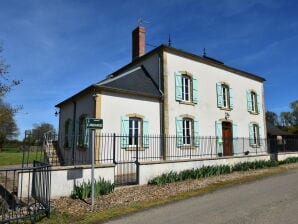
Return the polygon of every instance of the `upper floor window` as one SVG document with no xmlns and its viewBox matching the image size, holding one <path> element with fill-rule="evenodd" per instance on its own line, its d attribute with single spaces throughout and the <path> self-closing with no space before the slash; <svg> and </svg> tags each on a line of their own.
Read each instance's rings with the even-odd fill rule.
<svg viewBox="0 0 298 224">
<path fill-rule="evenodd" d="M 261 108 L 260 107 L 260 98 L 258 94 L 256 92 L 252 91 L 247 91 L 247 106 L 248 112 L 255 113 L 259 113 Z"/>
<path fill-rule="evenodd" d="M 190 95 L 191 89 L 190 87 L 191 81 L 190 77 L 189 77 L 185 75 L 183 75 L 182 78 L 182 100 L 185 101 L 190 101 Z"/>
<path fill-rule="evenodd" d="M 149 122 L 146 118 L 139 116 L 141 117 L 129 116 L 122 116 L 121 119 L 121 148 L 125 148 L 144 147 L 149 147 Z"/>
<path fill-rule="evenodd" d="M 216 84 L 217 96 L 217 106 L 220 108 L 229 109 L 233 109 L 234 105 L 233 94 L 233 89 L 226 84 L 222 83 L 218 83 Z"/>
<path fill-rule="evenodd" d="M 176 117 L 176 142 L 178 147 L 183 146 L 192 146 L 199 147 L 199 124 L 198 120 L 189 118 L 186 118 Z"/>
<path fill-rule="evenodd" d="M 176 96 L 176 101 L 189 102 L 196 104 L 198 103 L 198 81 L 197 79 L 186 74 L 182 74 L 178 72 L 175 72 L 175 86 L 176 91 L 175 98 Z"/>
</svg>

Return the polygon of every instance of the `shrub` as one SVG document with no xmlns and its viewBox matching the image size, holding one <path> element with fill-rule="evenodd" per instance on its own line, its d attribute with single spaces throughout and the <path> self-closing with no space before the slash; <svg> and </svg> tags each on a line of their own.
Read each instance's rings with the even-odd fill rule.
<svg viewBox="0 0 298 224">
<path fill-rule="evenodd" d="M 232 168 L 232 171 L 244 171 L 260 169 L 272 167 L 278 166 L 280 164 L 276 161 L 270 161 L 272 160 L 266 161 L 261 160 L 259 161 L 247 162 L 243 162 L 235 164 Z"/>
<path fill-rule="evenodd" d="M 97 179 L 94 183 L 94 196 L 103 195 L 108 194 L 114 191 L 114 184 L 113 184 L 109 181 L 107 181 L 100 177 L 98 181 Z M 91 183 L 89 180 L 88 183 L 84 182 L 80 185 L 79 186 L 75 186 L 73 191 L 71 195 L 72 198 L 77 199 L 83 199 L 91 197 Z"/>
<path fill-rule="evenodd" d="M 279 162 L 280 165 L 292 163 L 297 163 L 298 161 L 298 157 L 288 157 L 287 159 L 280 161 Z"/>
<path fill-rule="evenodd" d="M 218 166 L 203 166 L 202 168 L 187 170 L 182 171 L 179 173 L 171 171 L 171 172 L 163 174 L 150 180 L 149 180 L 148 184 L 151 185 L 158 185 L 180 181 L 191 179 L 197 179 L 202 178 L 219 175 L 226 174 L 231 172 L 230 166 L 224 165 L 220 165 Z"/>
</svg>

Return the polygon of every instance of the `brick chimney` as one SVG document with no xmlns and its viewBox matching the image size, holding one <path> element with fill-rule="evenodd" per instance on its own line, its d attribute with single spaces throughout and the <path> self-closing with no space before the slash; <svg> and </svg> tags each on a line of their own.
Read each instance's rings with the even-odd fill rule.
<svg viewBox="0 0 298 224">
<path fill-rule="evenodd" d="M 145 54 L 145 28 L 140 26 L 138 26 L 134 31 L 133 29 L 132 36 L 132 60 L 133 60 Z"/>
</svg>

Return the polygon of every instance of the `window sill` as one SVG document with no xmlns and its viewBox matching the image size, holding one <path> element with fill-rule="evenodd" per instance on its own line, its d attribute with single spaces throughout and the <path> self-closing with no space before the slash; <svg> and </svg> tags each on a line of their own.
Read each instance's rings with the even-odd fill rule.
<svg viewBox="0 0 298 224">
<path fill-rule="evenodd" d="M 184 145 L 179 147 L 181 148 L 179 149 L 184 150 L 196 150 L 200 147 L 197 147 L 189 145 Z"/>
<path fill-rule="evenodd" d="M 232 111 L 233 109 L 232 108 L 228 108 L 220 107 L 220 110 L 228 111 Z"/>
<path fill-rule="evenodd" d="M 126 147 L 125 150 L 128 151 L 137 151 L 138 148 L 138 151 L 144 151 L 146 147 L 147 148 L 150 148 L 148 147 L 139 146 L 141 147 L 132 146 L 128 146 L 130 147 Z"/>
<path fill-rule="evenodd" d="M 253 115 L 258 115 L 260 113 L 256 112 L 250 112 L 252 111 L 248 112 Z"/>
<path fill-rule="evenodd" d="M 197 105 L 195 103 L 188 101 L 179 101 L 179 104 L 189 105 L 193 106 Z"/>
</svg>

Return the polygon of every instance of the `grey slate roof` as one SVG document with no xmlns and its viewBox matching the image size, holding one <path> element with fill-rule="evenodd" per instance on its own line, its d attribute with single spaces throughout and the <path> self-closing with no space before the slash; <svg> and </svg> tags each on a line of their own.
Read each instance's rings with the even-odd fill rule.
<svg viewBox="0 0 298 224">
<path fill-rule="evenodd" d="M 96 86 L 101 87 L 118 90 L 123 90 L 132 92 L 137 93 L 144 94 L 157 97 L 162 95 L 161 94 L 157 85 L 153 80 L 150 75 L 147 71 L 142 65 L 124 73 L 120 74 L 115 77 L 109 77 L 106 79 L 97 83 Z"/>
</svg>

